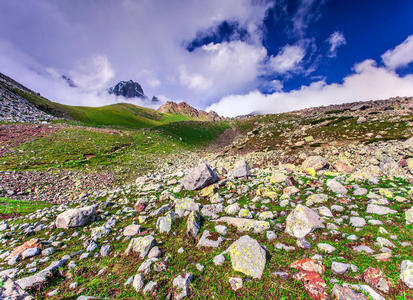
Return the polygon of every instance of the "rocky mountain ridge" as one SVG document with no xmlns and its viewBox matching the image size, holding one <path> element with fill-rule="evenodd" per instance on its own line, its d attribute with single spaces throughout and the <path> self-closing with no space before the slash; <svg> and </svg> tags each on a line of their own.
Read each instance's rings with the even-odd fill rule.
<svg viewBox="0 0 413 300">
<path fill-rule="evenodd" d="M 180 102 L 178 103 L 170 101 L 167 101 L 167 102 L 158 108 L 157 111 L 161 113 L 169 113 L 182 114 L 187 115 L 193 118 L 202 119 L 200 120 L 219 121 L 224 120 L 224 118 L 218 115 L 216 112 L 212 111 L 206 112 L 202 110 L 199 110 L 193 107 L 185 102 Z"/>
</svg>

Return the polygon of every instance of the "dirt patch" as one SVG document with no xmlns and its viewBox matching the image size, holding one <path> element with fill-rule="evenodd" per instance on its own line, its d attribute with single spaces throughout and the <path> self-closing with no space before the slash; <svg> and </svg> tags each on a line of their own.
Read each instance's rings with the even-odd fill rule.
<svg viewBox="0 0 413 300">
<path fill-rule="evenodd" d="M 13 218 L 18 217 L 21 215 L 18 213 L 14 213 L 8 214 L 4 213 L 0 213 L 0 220 L 4 220 Z"/>
<path fill-rule="evenodd" d="M 9 151 L 9 149 L 36 138 L 43 137 L 51 134 L 58 129 L 56 126 L 49 125 L 21 124 L 2 124 L 0 127 L 0 156 L 2 156 Z"/>
<path fill-rule="evenodd" d="M 235 128 L 228 129 L 223 132 L 218 138 L 215 142 L 208 146 L 207 150 L 214 152 L 216 151 L 216 152 L 220 151 L 224 152 L 225 150 L 224 148 L 232 143 L 235 138 L 240 132 L 237 128 L 233 127 Z"/>
<path fill-rule="evenodd" d="M 81 196 L 96 190 L 112 187 L 114 180 L 114 175 L 112 172 L 96 173 L 91 173 L 75 171 L 61 170 L 51 170 L 47 171 L 22 171 L 0 172 L 0 195 L 19 200 L 30 200 L 45 201 L 59 203 L 64 200 L 76 200 Z"/>
</svg>

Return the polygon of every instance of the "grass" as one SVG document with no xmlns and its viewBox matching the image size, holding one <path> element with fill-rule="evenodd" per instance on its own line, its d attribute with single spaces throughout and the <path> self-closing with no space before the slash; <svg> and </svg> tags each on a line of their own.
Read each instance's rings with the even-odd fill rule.
<svg viewBox="0 0 413 300">
<path fill-rule="evenodd" d="M 189 151 L 198 151 L 212 142 L 230 126 L 226 123 L 221 123 L 190 121 L 169 123 L 152 129 L 127 129 L 122 130 L 90 128 L 77 126 L 57 125 L 59 129 L 49 135 L 32 140 L 10 148 L 11 151 L 0 157 L 0 170 L 13 170 L 18 171 L 27 170 L 72 169 L 95 172 L 106 171 L 114 172 L 120 181 L 133 179 L 135 177 L 150 171 L 164 164 L 173 164 L 177 157 Z"/>
<path fill-rule="evenodd" d="M 105 126 L 129 128 L 147 128 L 161 125 L 172 122 L 191 120 L 189 116 L 181 114 L 162 114 L 153 109 L 142 107 L 127 103 L 120 103 L 98 107 L 76 106 L 65 105 L 48 100 L 40 96 L 34 95 L 16 88 L 13 92 L 24 98 L 36 106 L 41 110 L 52 115 L 63 118 L 68 118 L 72 120 L 77 121 L 84 125 L 100 127 Z"/>
<path fill-rule="evenodd" d="M 38 201 L 23 201 L 6 198 L 0 197 L 0 215 L 10 215 L 14 214 L 23 215 L 29 214 L 36 211 L 36 210 L 51 206 L 51 204 L 49 203 Z"/>
<path fill-rule="evenodd" d="M 205 145 L 213 141 L 219 137 L 225 130 L 231 128 L 227 122 L 210 122 L 188 121 L 183 122 L 176 122 L 154 128 L 163 133 L 174 137 L 178 139 L 186 145 L 195 146 Z"/>
</svg>

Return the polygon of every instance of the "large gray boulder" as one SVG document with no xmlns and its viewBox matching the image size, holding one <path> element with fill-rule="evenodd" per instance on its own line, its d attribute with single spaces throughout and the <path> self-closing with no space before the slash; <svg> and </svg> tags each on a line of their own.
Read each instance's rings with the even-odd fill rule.
<svg viewBox="0 0 413 300">
<path fill-rule="evenodd" d="M 140 259 L 144 259 L 149 252 L 154 245 L 155 247 L 155 238 L 151 235 L 150 235 L 142 237 L 132 238 L 126 250 L 125 249 L 125 254 L 127 255 L 132 252 L 138 253 Z"/>
<path fill-rule="evenodd" d="M 94 221 L 96 217 L 96 205 L 80 208 L 70 209 L 58 215 L 55 223 L 57 228 L 62 228 L 67 229 L 72 227 L 76 227 L 83 226 L 89 223 Z"/>
<path fill-rule="evenodd" d="M 248 163 L 244 160 L 239 160 L 235 165 L 233 170 L 232 171 L 232 176 L 236 178 L 245 177 L 249 176 L 250 175 L 250 171 Z"/>
<path fill-rule="evenodd" d="M 241 237 L 230 246 L 226 251 L 229 255 L 231 260 L 232 268 L 236 271 L 238 271 L 254 278 L 261 278 L 262 275 L 265 268 L 266 260 L 266 255 L 265 251 L 257 241 L 247 235 Z"/>
<path fill-rule="evenodd" d="M 321 219 L 317 212 L 303 205 L 299 204 L 288 216 L 286 220 L 286 232 L 292 236 L 299 238 L 304 238 L 308 234 L 318 228 L 324 228 L 324 226 Z"/>
<path fill-rule="evenodd" d="M 210 166 L 205 163 L 201 163 L 196 167 L 189 172 L 184 178 L 182 182 L 186 190 L 196 190 L 201 189 L 205 187 L 218 181 L 218 177 L 214 171 L 210 168 Z"/>
</svg>

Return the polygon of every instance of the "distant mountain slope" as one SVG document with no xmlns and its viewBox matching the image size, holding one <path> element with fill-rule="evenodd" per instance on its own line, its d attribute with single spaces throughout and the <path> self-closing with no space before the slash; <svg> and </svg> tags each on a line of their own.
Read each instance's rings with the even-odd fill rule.
<svg viewBox="0 0 413 300">
<path fill-rule="evenodd" d="M 51 101 L 43 97 L 39 94 L 29 89 L 5 75 L 0 73 L 0 86 L 10 94 L 23 98 L 40 110 L 55 117 L 82 122 L 87 125 L 96 126 L 118 126 L 132 128 L 138 128 L 153 127 L 172 122 L 192 120 L 204 120 L 206 119 L 191 115 L 179 111 L 162 113 L 152 109 L 125 103 L 121 103 L 98 107 L 75 106 L 65 105 Z M 155 102 L 160 100 L 155 97 Z"/>
<path fill-rule="evenodd" d="M 224 119 L 215 112 L 213 111 L 207 112 L 200 110 L 198 110 L 185 102 L 176 103 L 171 101 L 166 102 L 166 103 L 159 107 L 157 111 L 161 113 L 175 113 L 187 115 L 193 118 L 208 121 L 220 121 Z"/>
</svg>

